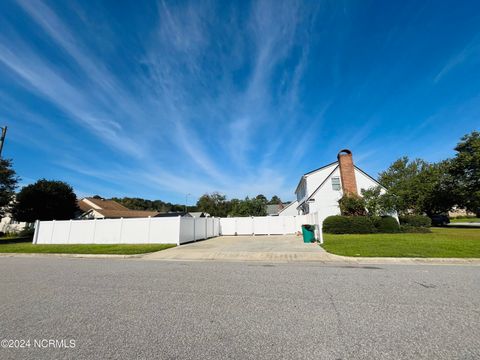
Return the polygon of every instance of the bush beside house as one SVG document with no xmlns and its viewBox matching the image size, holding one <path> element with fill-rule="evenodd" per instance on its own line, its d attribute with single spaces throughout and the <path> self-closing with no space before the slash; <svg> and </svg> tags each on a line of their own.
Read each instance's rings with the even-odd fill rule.
<svg viewBox="0 0 480 360">
<path fill-rule="evenodd" d="M 329 216 L 324 220 L 323 225 L 323 230 L 325 233 L 340 234 L 364 234 L 373 233 L 377 232 L 374 222 L 371 217 L 363 216 Z"/>
<path fill-rule="evenodd" d="M 396 233 L 400 232 L 413 233 L 423 233 L 430 232 L 429 228 L 431 223 L 430 219 L 426 216 L 421 216 L 417 215 L 413 216 L 405 216 L 400 218 L 400 226 L 395 218 L 388 216 L 381 217 L 379 216 L 346 216 L 338 215 L 327 217 L 323 223 L 323 230 L 325 233 L 338 234 L 357 234 L 380 233 Z"/>
<path fill-rule="evenodd" d="M 400 228 L 399 224 L 395 218 L 389 216 L 385 216 L 383 217 L 372 217 L 372 220 L 374 224 L 377 233 L 395 233 L 400 232 Z"/>
</svg>

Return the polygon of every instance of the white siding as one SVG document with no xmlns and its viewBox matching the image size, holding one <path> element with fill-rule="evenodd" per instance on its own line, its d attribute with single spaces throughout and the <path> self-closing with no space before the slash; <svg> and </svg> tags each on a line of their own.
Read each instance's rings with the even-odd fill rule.
<svg viewBox="0 0 480 360">
<path fill-rule="evenodd" d="M 314 201 L 309 204 L 309 213 L 318 212 L 321 217 L 324 218 L 331 215 L 336 215 L 340 213 L 338 202 L 342 195 L 342 191 L 332 190 L 331 177 L 340 177 L 340 172 L 338 168 L 337 168 L 330 177 L 328 177 L 323 185 L 312 198 Z"/>
<path fill-rule="evenodd" d="M 337 162 L 322 169 L 305 176 L 305 180 L 306 184 L 305 188 L 306 192 L 304 194 L 301 190 L 302 184 L 299 189 L 299 193 L 297 193 L 297 200 L 301 203 L 309 196 L 314 192 L 323 181 L 332 171 L 337 165 Z M 298 196 L 299 194 L 304 196 Z"/>
<path fill-rule="evenodd" d="M 368 176 L 366 175 L 362 172 L 357 169 L 355 169 L 355 174 L 357 186 L 357 188 L 359 195 L 361 195 L 361 191 L 362 189 L 366 190 L 370 188 L 378 186 L 378 183 L 374 181 Z M 383 193 L 386 191 L 384 190 L 381 192 Z"/>
<path fill-rule="evenodd" d="M 323 185 L 310 200 L 314 200 L 306 204 L 308 209 L 306 213 L 312 213 L 317 212 L 323 218 L 327 217 L 327 216 L 340 214 L 340 210 L 338 204 L 338 200 L 343 196 L 343 191 L 333 190 L 331 177 L 340 177 L 340 171 L 338 166 L 332 174 L 332 170 L 338 165 L 336 163 L 306 177 L 307 189 L 308 190 L 304 198 L 304 201 L 316 191 L 322 182 Z M 360 196 L 362 189 L 367 189 L 378 186 L 378 183 L 361 171 L 355 168 L 355 173 L 357 188 Z M 386 192 L 383 188 L 382 193 Z"/>
</svg>

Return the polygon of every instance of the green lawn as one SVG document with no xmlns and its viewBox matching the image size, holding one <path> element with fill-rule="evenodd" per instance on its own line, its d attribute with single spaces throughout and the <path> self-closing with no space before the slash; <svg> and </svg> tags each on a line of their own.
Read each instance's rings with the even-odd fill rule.
<svg viewBox="0 0 480 360">
<path fill-rule="evenodd" d="M 438 228 L 432 228 L 432 233 L 425 233 L 373 234 L 352 234 L 344 235 L 324 234 L 325 243 L 322 245 L 328 252 L 339 255 L 359 257 L 417 257 L 448 258 L 480 258 L 480 229 Z"/>
<path fill-rule="evenodd" d="M 119 244 L 105 245 L 101 244 L 69 245 L 34 245 L 31 243 L 22 243 L 4 244 L 0 243 L 0 253 L 53 253 L 76 254 L 110 254 L 125 255 L 147 253 L 163 250 L 176 246 L 172 244 Z"/>
<path fill-rule="evenodd" d="M 480 222 L 480 218 L 458 218 L 460 219 L 451 218 L 450 221 L 452 223 L 458 223 L 475 222 Z"/>
</svg>

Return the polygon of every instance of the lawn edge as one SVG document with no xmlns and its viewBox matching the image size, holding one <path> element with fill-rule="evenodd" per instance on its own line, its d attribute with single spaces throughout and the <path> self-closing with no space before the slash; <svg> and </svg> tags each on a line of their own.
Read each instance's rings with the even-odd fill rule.
<svg viewBox="0 0 480 360">
<path fill-rule="evenodd" d="M 424 257 L 425 258 L 414 257 L 362 257 L 339 255 L 329 252 L 323 247 L 322 248 L 328 256 L 328 261 L 335 262 L 344 262 L 364 264 L 377 264 L 381 263 L 390 264 L 432 264 L 436 265 L 440 264 L 451 265 L 480 265 L 480 258 L 460 258 Z"/>
</svg>

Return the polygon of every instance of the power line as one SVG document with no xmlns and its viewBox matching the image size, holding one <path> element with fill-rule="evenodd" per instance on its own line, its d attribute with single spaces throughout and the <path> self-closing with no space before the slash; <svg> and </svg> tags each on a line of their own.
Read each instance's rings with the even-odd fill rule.
<svg viewBox="0 0 480 360">
<path fill-rule="evenodd" d="M 0 141 L 0 159 L 2 153 L 4 142 L 6 136 L 7 130 L 7 126 L 3 126 L 5 127 L 0 127 L 2 130 Z"/>
</svg>

